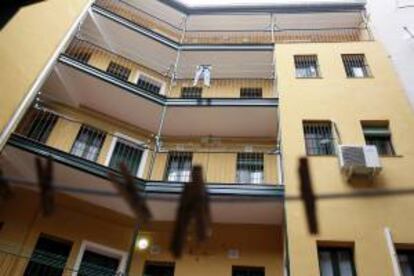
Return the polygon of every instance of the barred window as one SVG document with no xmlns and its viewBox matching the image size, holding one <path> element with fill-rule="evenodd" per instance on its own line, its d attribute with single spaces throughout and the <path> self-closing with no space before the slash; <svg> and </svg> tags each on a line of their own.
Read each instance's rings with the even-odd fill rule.
<svg viewBox="0 0 414 276">
<path fill-rule="evenodd" d="M 320 247 L 318 249 L 319 264 L 320 272 L 320 276 L 356 276 L 356 272 L 354 263 L 353 250 L 349 248 Z"/>
<path fill-rule="evenodd" d="M 84 125 L 83 124 L 79 131 L 75 141 L 72 147 L 71 153 L 76 156 L 84 158 L 91 161 L 96 161 L 101 149 L 106 136 L 106 135 L 103 131 Z"/>
<path fill-rule="evenodd" d="M 263 96 L 262 88 L 241 88 L 240 91 L 240 98 L 262 98 Z"/>
<path fill-rule="evenodd" d="M 89 61 L 92 55 L 92 52 L 90 51 L 84 50 L 86 51 L 79 51 L 74 57 L 76 60 L 82 63 L 83 63 L 87 64 Z"/>
<path fill-rule="evenodd" d="M 201 98 L 202 96 L 202 88 L 200 87 L 182 87 L 181 92 L 181 97 L 184 98 L 190 99 L 195 98 Z"/>
<path fill-rule="evenodd" d="M 26 137 L 42 143 L 46 143 L 46 142 L 49 137 L 51 132 L 56 124 L 58 117 L 53 113 L 37 109 L 31 109 L 28 114 L 23 121 L 22 127 L 19 131 L 22 135 L 26 136 Z"/>
<path fill-rule="evenodd" d="M 375 145 L 379 154 L 382 155 L 395 155 L 395 153 L 391 138 L 391 133 L 389 129 L 388 124 L 382 125 L 371 125 L 364 123 L 362 124 L 365 141 L 367 145 Z"/>
<path fill-rule="evenodd" d="M 332 126 L 331 122 L 304 122 L 303 126 L 304 132 L 307 155 L 334 155 L 335 153 L 334 139 L 332 131 Z"/>
<path fill-rule="evenodd" d="M 263 172 L 264 168 L 263 153 L 237 153 L 237 171 L 236 175 L 237 179 L 237 183 L 250 184 L 262 184 L 264 180 L 264 174 Z"/>
<path fill-rule="evenodd" d="M 366 61 L 366 58 L 364 54 L 343 54 L 342 57 L 343 62 L 345 69 L 347 77 L 352 78 L 363 78 L 370 77 L 371 75 L 369 67 Z"/>
<path fill-rule="evenodd" d="M 294 57 L 296 72 L 296 77 L 299 78 L 315 78 L 320 77 L 320 75 L 317 57 L 316 55 L 296 55 Z"/>
<path fill-rule="evenodd" d="M 397 250 L 397 253 L 400 266 L 401 270 L 403 276 L 410 276 L 414 275 L 414 250 Z"/>
<path fill-rule="evenodd" d="M 56 238 L 48 237 L 41 235 L 37 241 L 33 252 L 29 262 L 25 270 L 24 275 L 25 276 L 60 275 L 64 275 L 64 270 L 72 245 L 71 243 L 66 241 L 62 241 Z"/>
<path fill-rule="evenodd" d="M 192 152 L 169 152 L 167 167 L 165 179 L 168 181 L 181 182 L 189 182 L 191 177 L 192 161 Z"/>
<path fill-rule="evenodd" d="M 128 68 L 115 62 L 111 61 L 106 71 L 113 76 L 119 79 L 124 81 L 128 81 L 128 79 L 131 73 L 131 70 Z"/>
<path fill-rule="evenodd" d="M 137 84 L 137 86 L 142 89 L 146 91 L 151 93 L 158 94 L 160 93 L 162 87 L 162 83 L 153 79 L 149 77 L 144 75 L 140 75 Z"/>
<path fill-rule="evenodd" d="M 265 276 L 265 269 L 262 267 L 251 267 L 237 266 L 233 266 L 232 269 L 232 276 Z"/>
<path fill-rule="evenodd" d="M 115 169 L 119 169 L 120 164 L 123 162 L 127 167 L 129 172 L 133 175 L 137 175 L 140 165 L 142 157 L 144 150 L 138 145 L 134 143 L 121 138 L 116 138 L 115 146 L 112 153 L 110 162 L 108 166 Z"/>
<path fill-rule="evenodd" d="M 94 251 L 88 250 L 84 250 L 83 254 L 77 275 L 82 276 L 92 275 L 109 276 L 117 275 L 118 268 L 120 263 L 120 259 L 114 257 L 101 254 Z"/>
</svg>

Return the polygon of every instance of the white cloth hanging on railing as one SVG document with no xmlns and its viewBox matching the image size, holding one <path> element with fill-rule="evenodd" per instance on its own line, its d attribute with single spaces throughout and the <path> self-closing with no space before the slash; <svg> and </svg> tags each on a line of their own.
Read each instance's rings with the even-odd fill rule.
<svg viewBox="0 0 414 276">
<path fill-rule="evenodd" d="M 193 86 L 196 86 L 201 77 L 203 77 L 204 81 L 204 85 L 210 87 L 211 79 L 211 72 L 212 66 L 210 65 L 199 65 L 196 67 L 195 78 L 194 76 Z"/>
</svg>

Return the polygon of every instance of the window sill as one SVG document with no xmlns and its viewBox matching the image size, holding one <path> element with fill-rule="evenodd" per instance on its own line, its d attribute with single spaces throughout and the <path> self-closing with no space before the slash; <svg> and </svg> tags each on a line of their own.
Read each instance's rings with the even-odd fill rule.
<svg viewBox="0 0 414 276">
<path fill-rule="evenodd" d="M 308 157 L 332 157 L 336 158 L 338 156 L 336 155 L 305 155 Z"/>
<path fill-rule="evenodd" d="M 402 158 L 405 156 L 401 155 L 379 155 L 380 158 Z"/>
<path fill-rule="evenodd" d="M 370 79 L 374 79 L 374 76 L 368 76 L 366 77 L 345 77 L 349 80 L 363 80 Z"/>
<path fill-rule="evenodd" d="M 322 77 L 295 77 L 296 79 L 301 80 L 320 80 L 324 78 Z"/>
</svg>

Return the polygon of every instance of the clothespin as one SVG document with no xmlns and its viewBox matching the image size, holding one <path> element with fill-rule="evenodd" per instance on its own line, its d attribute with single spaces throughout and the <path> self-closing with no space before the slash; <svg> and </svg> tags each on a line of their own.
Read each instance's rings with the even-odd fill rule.
<svg viewBox="0 0 414 276">
<path fill-rule="evenodd" d="M 206 240 L 211 234 L 211 220 L 208 196 L 203 178 L 202 170 L 201 166 L 195 166 L 192 170 L 192 181 L 186 184 L 184 187 L 180 201 L 180 205 L 177 214 L 176 222 L 173 237 L 171 241 L 170 248 L 174 256 L 178 258 L 181 257 L 185 242 L 187 231 L 190 223 L 194 218 L 195 223 L 197 238 L 199 242 Z"/>
<path fill-rule="evenodd" d="M 303 157 L 299 161 L 300 188 L 301 193 L 301 197 L 304 203 L 306 213 L 309 232 L 312 234 L 318 234 L 318 224 L 316 215 L 316 211 L 315 196 L 313 190 L 312 183 L 310 175 L 309 167 L 307 158 Z"/>
<path fill-rule="evenodd" d="M 53 212 L 55 208 L 54 192 L 53 181 L 53 165 L 52 158 L 50 157 L 46 159 L 45 166 L 40 158 L 36 158 L 35 162 L 36 166 L 38 182 L 39 187 L 40 191 L 40 197 L 43 215 L 46 216 L 50 216 Z"/>
<path fill-rule="evenodd" d="M 9 199 L 12 195 L 12 194 L 8 180 L 5 179 L 3 171 L 1 167 L 0 168 L 0 200 L 5 200 Z"/>
<path fill-rule="evenodd" d="M 134 183 L 134 179 L 129 172 L 127 166 L 122 162 L 119 167 L 120 167 L 120 171 L 122 176 L 122 182 L 114 173 L 110 172 L 108 173 L 109 178 L 114 185 L 118 191 L 124 198 L 127 202 L 135 214 L 139 225 L 147 223 L 152 217 L 151 213 L 144 199 L 141 197 L 140 192 Z"/>
</svg>

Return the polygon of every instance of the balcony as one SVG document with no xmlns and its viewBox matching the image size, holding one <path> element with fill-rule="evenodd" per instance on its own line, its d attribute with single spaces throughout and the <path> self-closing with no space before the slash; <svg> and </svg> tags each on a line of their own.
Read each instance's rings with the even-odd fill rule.
<svg viewBox="0 0 414 276">
<path fill-rule="evenodd" d="M 93 9 L 95 13 L 128 26 L 134 25 L 143 32 L 150 32 L 162 40 L 166 40 L 177 48 L 182 47 L 200 45 L 225 45 L 229 46 L 240 45 L 270 45 L 274 43 L 303 43 L 364 41 L 373 39 L 364 18 L 364 9 L 362 5 L 337 6 L 313 7 L 309 5 L 305 7 L 291 5 L 257 8 L 250 10 L 246 7 L 242 8 L 214 10 L 180 10 L 157 1 L 145 2 L 118 0 L 97 0 L 94 5 Z M 304 11 L 306 8 L 313 11 L 311 13 Z"/>
<path fill-rule="evenodd" d="M 123 159 L 133 175 L 138 188 L 148 196 L 148 203 L 154 214 L 155 220 L 170 221 L 174 219 L 178 196 L 190 178 L 191 166 L 197 164 L 202 166 L 209 193 L 212 199 L 212 210 L 214 222 L 222 223 L 249 223 L 280 224 L 282 215 L 282 203 L 283 187 L 279 185 L 278 164 L 278 153 L 275 148 L 275 141 L 251 141 L 247 142 L 207 137 L 183 141 L 163 139 L 157 148 L 153 137 L 140 134 L 140 140 L 123 135 L 124 130 L 109 131 L 103 126 L 106 122 L 93 120 L 97 125 L 91 125 L 78 120 L 74 114 L 66 115 L 56 113 L 48 109 L 34 109 L 27 114 L 16 132 L 9 141 L 2 155 L 5 174 L 10 177 L 36 183 L 34 161 L 36 157 L 52 157 L 55 165 L 55 180 L 64 192 L 79 199 L 126 214 L 133 215 L 124 201 L 116 195 L 116 191 L 108 179 L 108 172 L 117 173 L 117 164 Z M 219 200 L 222 198 L 231 198 L 232 200 Z M 34 184 L 29 186 L 33 189 L 37 189 Z"/>
</svg>

